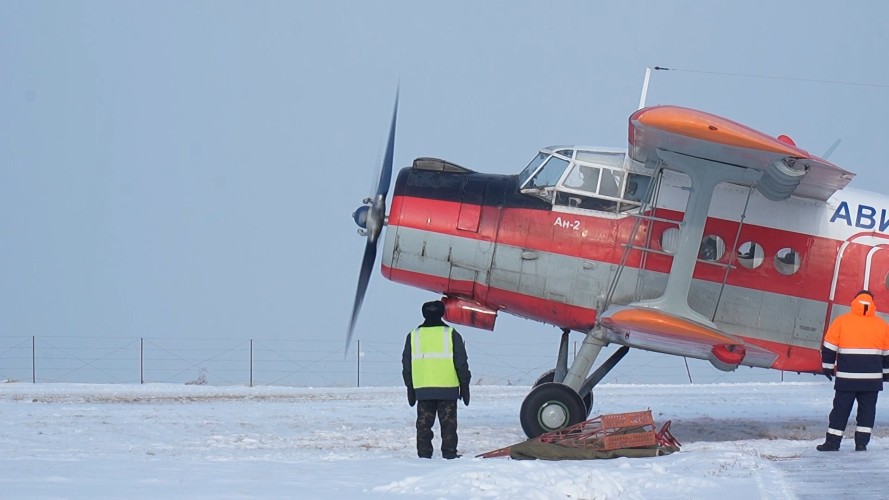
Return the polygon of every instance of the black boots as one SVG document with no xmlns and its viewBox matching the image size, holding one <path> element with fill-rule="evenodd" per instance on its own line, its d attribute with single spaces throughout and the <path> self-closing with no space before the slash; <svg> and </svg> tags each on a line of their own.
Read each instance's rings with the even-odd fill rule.
<svg viewBox="0 0 889 500">
<path fill-rule="evenodd" d="M 815 447 L 819 451 L 838 451 L 842 440 L 842 436 L 838 436 L 830 433 L 826 433 L 826 439 L 824 443 Z"/>
<path fill-rule="evenodd" d="M 827 432 L 825 442 L 815 447 L 819 451 L 838 451 L 842 440 L 842 436 L 835 435 Z M 855 432 L 854 439 L 855 437 L 855 451 L 866 451 L 871 435 L 870 433 L 862 432 Z"/>
<path fill-rule="evenodd" d="M 869 442 L 871 435 L 870 433 L 860 432 L 855 432 L 855 451 L 866 451 L 866 447 Z"/>
</svg>

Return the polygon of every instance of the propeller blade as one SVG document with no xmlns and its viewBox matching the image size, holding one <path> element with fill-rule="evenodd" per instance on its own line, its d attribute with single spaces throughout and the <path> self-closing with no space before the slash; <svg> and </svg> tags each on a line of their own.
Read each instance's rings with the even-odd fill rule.
<svg viewBox="0 0 889 500">
<path fill-rule="evenodd" d="M 352 339 L 356 322 L 363 303 L 370 277 L 374 266 L 377 248 L 375 243 L 368 241 L 366 245 L 365 251 L 360 271 L 358 283 L 351 317 L 348 332 L 346 337 L 345 350 L 347 352 Z"/>
<path fill-rule="evenodd" d="M 381 195 L 385 198 L 388 192 L 390 186 L 393 167 L 396 126 L 398 107 L 398 91 L 397 91 L 389 135 L 387 143 L 386 152 L 383 161 L 380 175 L 380 179 L 377 188 L 377 195 Z"/>
<path fill-rule="evenodd" d="M 377 250 L 378 239 L 385 221 L 386 213 L 386 197 L 390 188 L 394 157 L 395 138 L 398 104 L 398 92 L 397 90 L 391 124 L 384 158 L 382 163 L 379 181 L 374 196 L 364 200 L 364 205 L 353 213 L 353 217 L 356 223 L 362 228 L 361 233 L 366 235 L 366 245 L 362 263 L 351 317 L 347 333 L 344 353 L 347 353 L 354 333 L 355 325 L 365 297 L 370 277 L 374 267 Z"/>
</svg>

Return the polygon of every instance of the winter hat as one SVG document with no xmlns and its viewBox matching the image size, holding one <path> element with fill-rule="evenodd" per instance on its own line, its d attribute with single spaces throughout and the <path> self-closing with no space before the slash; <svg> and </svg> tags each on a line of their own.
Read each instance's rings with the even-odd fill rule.
<svg viewBox="0 0 889 500">
<path fill-rule="evenodd" d="M 443 317 L 445 309 L 444 303 L 439 300 L 428 302 L 423 304 L 422 308 L 422 312 L 424 319 L 429 320 L 439 320 Z"/>
</svg>

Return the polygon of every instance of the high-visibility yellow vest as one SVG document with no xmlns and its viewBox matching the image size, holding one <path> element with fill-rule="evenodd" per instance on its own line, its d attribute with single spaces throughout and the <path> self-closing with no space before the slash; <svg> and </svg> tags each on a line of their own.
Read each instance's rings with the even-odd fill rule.
<svg viewBox="0 0 889 500">
<path fill-rule="evenodd" d="M 417 389 L 431 387 L 459 387 L 459 382 L 453 360 L 453 328 L 441 326 L 417 328 L 411 332 L 411 363 L 413 387 Z"/>
</svg>

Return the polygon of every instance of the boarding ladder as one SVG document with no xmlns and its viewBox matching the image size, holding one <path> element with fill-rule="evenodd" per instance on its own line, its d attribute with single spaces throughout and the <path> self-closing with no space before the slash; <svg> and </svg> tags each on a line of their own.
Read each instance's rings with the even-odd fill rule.
<svg viewBox="0 0 889 500">
<path fill-rule="evenodd" d="M 662 222 L 681 226 L 683 222 L 647 214 L 653 213 L 656 208 L 664 173 L 665 167 L 663 163 L 659 162 L 652 177 L 653 181 L 649 185 L 642 204 L 637 212 L 628 214 L 635 219 L 627 242 L 622 244 L 623 248 L 621 259 L 609 285 L 604 304 L 601 311 L 605 311 L 612 305 L 613 297 L 632 251 L 638 249 L 642 254 L 633 295 L 633 302 L 640 301 L 647 269 L 646 267 L 648 254 L 654 253 L 673 257 L 671 253 L 654 248 L 652 244 L 652 230 L 647 231 L 645 240 L 642 246 L 633 244 L 639 231 L 643 224 L 647 224 L 650 229 L 654 222 Z M 740 235 L 746 217 L 751 195 L 756 187 L 756 182 L 749 186 L 744 207 L 739 220 L 733 243 L 727 250 L 730 254 L 728 263 L 699 259 L 698 262 L 721 267 L 725 269 L 714 309 L 710 316 L 710 320 L 714 321 L 727 281 L 729 272 L 736 267 L 735 262 Z"/>
</svg>

